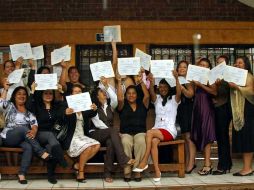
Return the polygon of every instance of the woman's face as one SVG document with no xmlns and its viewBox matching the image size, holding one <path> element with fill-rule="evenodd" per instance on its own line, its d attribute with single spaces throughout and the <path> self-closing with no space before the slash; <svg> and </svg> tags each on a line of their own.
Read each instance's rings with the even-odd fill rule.
<svg viewBox="0 0 254 190">
<path fill-rule="evenodd" d="M 105 92 L 101 90 L 99 90 L 97 96 L 98 99 L 101 104 L 103 104 L 107 101 L 107 97 Z"/>
<path fill-rule="evenodd" d="M 164 84 L 159 84 L 159 92 L 161 96 L 167 96 L 168 92 L 169 94 L 169 89 L 168 85 Z"/>
<path fill-rule="evenodd" d="M 70 82 L 75 83 L 79 82 L 79 79 L 80 75 L 77 69 L 73 68 L 74 69 L 71 69 L 68 75 L 69 75 Z"/>
<path fill-rule="evenodd" d="M 15 67 L 13 63 L 11 62 L 6 62 L 5 65 L 4 72 L 7 76 L 8 75 L 15 70 Z"/>
<path fill-rule="evenodd" d="M 23 89 L 19 89 L 21 90 L 18 90 L 15 96 L 15 104 L 18 105 L 24 105 L 27 99 L 27 95 L 25 90 Z"/>
<path fill-rule="evenodd" d="M 220 64 L 224 62 L 225 60 L 225 58 L 221 57 L 220 56 L 217 60 L 217 64 Z"/>
<path fill-rule="evenodd" d="M 202 61 L 197 65 L 201 67 L 209 68 L 209 63 L 205 61 Z"/>
<path fill-rule="evenodd" d="M 183 62 L 179 65 L 178 70 L 178 75 L 181 76 L 186 76 L 188 67 L 187 63 Z"/>
<path fill-rule="evenodd" d="M 78 94 L 82 93 L 82 89 L 78 87 L 74 87 L 72 90 L 72 95 Z"/>
<path fill-rule="evenodd" d="M 245 69 L 245 64 L 243 60 L 244 59 L 238 58 L 235 62 L 234 66 L 242 69 Z"/>
<path fill-rule="evenodd" d="M 128 102 L 132 103 L 136 102 L 137 98 L 137 93 L 135 89 L 131 88 L 127 90 L 129 91 L 126 92 L 126 98 Z"/>
<path fill-rule="evenodd" d="M 45 90 L 42 95 L 43 102 L 49 103 L 53 101 L 53 91 L 51 90 Z"/>
</svg>

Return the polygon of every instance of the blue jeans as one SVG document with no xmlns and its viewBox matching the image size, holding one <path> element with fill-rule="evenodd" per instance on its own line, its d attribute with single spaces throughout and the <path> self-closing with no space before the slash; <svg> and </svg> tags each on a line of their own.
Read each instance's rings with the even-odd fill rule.
<svg viewBox="0 0 254 190">
<path fill-rule="evenodd" d="M 2 139 L 4 140 L 3 142 L 5 146 L 10 147 L 21 147 L 23 150 L 20 169 L 19 174 L 21 175 L 25 175 L 31 163 L 33 152 L 35 152 L 40 158 L 44 152 L 45 154 L 45 149 L 41 147 L 37 140 L 33 139 L 30 139 L 26 136 L 29 129 L 28 127 L 18 127 L 11 130 L 9 130 L 6 135 L 6 139 Z"/>
</svg>

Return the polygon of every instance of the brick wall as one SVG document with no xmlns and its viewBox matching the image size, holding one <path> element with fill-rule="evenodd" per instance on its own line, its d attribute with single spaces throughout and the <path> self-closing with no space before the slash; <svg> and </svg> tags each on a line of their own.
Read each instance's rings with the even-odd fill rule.
<svg viewBox="0 0 254 190">
<path fill-rule="evenodd" d="M 254 21 L 254 9 L 242 4 L 236 0 L 107 0 L 107 9 L 103 11 L 103 0 L 25 0 L 0 0 L 0 22 L 39 21 L 70 21 L 103 20 L 157 20 L 180 21 L 184 20 L 197 21 L 213 20 L 222 21 Z"/>
</svg>

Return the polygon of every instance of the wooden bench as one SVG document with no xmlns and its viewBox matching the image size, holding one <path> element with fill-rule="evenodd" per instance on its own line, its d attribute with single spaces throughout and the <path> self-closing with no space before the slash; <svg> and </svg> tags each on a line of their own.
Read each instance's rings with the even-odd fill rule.
<svg viewBox="0 0 254 190">
<path fill-rule="evenodd" d="M 167 142 L 162 142 L 158 145 L 161 146 L 172 145 L 174 153 L 174 163 L 166 164 L 159 164 L 161 171 L 171 171 L 178 172 L 178 177 L 184 177 L 185 172 L 184 155 L 184 140 L 177 140 L 173 141 Z M 33 160 L 32 164 L 29 169 L 28 173 L 31 174 L 40 174 L 47 173 L 47 168 L 46 170 L 45 164 L 41 159 L 33 158 Z M 104 172 L 104 168 L 102 163 L 88 163 L 85 168 L 85 172 L 88 173 L 99 173 Z M 3 174 L 17 174 L 19 170 L 19 163 L 17 166 L 13 165 L 3 165 L 3 163 L 1 163 L 0 169 L 0 173 Z M 21 148 L 0 147 L 0 152 L 5 153 L 5 152 L 14 153 L 19 153 L 23 152 Z M 73 171 L 71 167 L 66 168 L 64 169 L 60 167 L 56 167 L 56 173 L 62 173 L 64 174 L 73 173 Z M 66 155 L 65 156 L 65 157 L 70 166 L 72 165 L 73 161 L 71 158 Z M 106 151 L 106 147 L 102 147 L 101 146 L 100 151 Z M 153 167 L 150 167 L 151 170 L 153 170 Z"/>
</svg>

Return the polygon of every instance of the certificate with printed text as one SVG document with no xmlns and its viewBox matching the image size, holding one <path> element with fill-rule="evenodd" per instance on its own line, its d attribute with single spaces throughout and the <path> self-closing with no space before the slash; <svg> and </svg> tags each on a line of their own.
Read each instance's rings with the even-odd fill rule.
<svg viewBox="0 0 254 190">
<path fill-rule="evenodd" d="M 44 52 L 42 44 L 41 46 L 39 46 L 32 48 L 33 59 L 36 60 L 43 59 L 44 57 Z"/>
<path fill-rule="evenodd" d="M 66 96 L 67 104 L 68 102 L 68 107 L 73 109 L 75 111 L 73 112 L 78 112 L 82 111 L 91 110 L 92 100 L 91 102 L 90 94 L 87 92 L 83 93 L 74 95 Z"/>
<path fill-rule="evenodd" d="M 103 62 L 99 62 L 91 64 L 90 63 L 90 68 L 92 75 L 94 81 L 96 81 L 100 80 L 100 77 L 110 78 L 115 77 L 115 76 L 111 62 L 112 61 L 105 61 Z"/>
<path fill-rule="evenodd" d="M 174 78 L 173 73 L 172 75 L 172 70 L 174 70 L 174 64 L 173 60 L 151 60 L 151 73 L 152 73 L 154 78 Z"/>
<path fill-rule="evenodd" d="M 24 69 L 17 69 L 19 70 L 14 70 L 14 71 L 10 73 L 7 79 L 10 84 L 12 84 L 19 83 L 21 79 L 24 72 Z"/>
<path fill-rule="evenodd" d="M 52 52 L 51 53 L 51 65 L 54 65 L 61 62 L 62 60 L 66 61 L 70 61 L 71 57 L 71 47 L 68 45 L 65 46 L 61 48 L 57 49 L 56 49 Z"/>
<path fill-rule="evenodd" d="M 239 68 L 231 66 L 226 66 L 226 68 L 224 74 L 224 80 L 228 82 L 232 82 L 240 86 L 246 86 L 246 83 L 248 71 L 244 69 Z"/>
<path fill-rule="evenodd" d="M 141 67 L 140 64 L 140 58 L 138 57 L 132 57 L 130 58 L 118 58 L 118 71 L 121 76 L 126 75 L 138 75 L 139 72 Z"/>
<path fill-rule="evenodd" d="M 137 48 L 136 47 L 135 57 L 140 57 L 140 62 L 141 68 L 142 66 L 145 70 L 149 71 L 151 60 L 151 56 L 145 53 Z"/>
<path fill-rule="evenodd" d="M 23 57 L 23 59 L 32 59 L 33 57 L 31 46 L 31 44 L 29 43 L 22 43 L 20 44 L 16 44 L 10 45 L 11 56 L 12 56 L 13 61 L 16 61 L 19 57 Z"/>
<path fill-rule="evenodd" d="M 57 74 L 55 73 L 51 74 L 35 74 L 35 82 L 37 85 L 35 89 L 36 90 L 42 90 L 53 89 L 57 89 Z"/>
<path fill-rule="evenodd" d="M 210 69 L 208 68 L 206 68 L 194 65 L 189 65 L 188 68 L 186 78 L 186 80 L 191 81 L 197 81 L 205 85 L 207 85 L 208 79 L 209 79 Z"/>
<path fill-rule="evenodd" d="M 217 79 L 223 79 L 224 72 L 227 67 L 226 68 L 226 64 L 227 63 L 223 62 L 217 65 L 217 66 L 210 70 L 209 79 L 209 83 L 210 85 L 214 84 Z"/>
<path fill-rule="evenodd" d="M 117 25 L 113 26 L 104 26 L 103 30 L 104 36 L 104 42 L 119 42 L 123 41 L 121 39 L 121 27 L 120 25 Z"/>
</svg>

